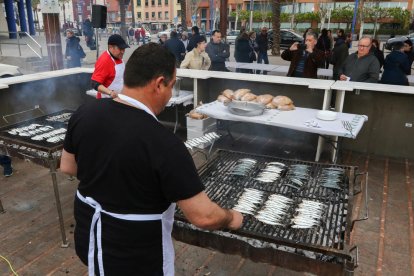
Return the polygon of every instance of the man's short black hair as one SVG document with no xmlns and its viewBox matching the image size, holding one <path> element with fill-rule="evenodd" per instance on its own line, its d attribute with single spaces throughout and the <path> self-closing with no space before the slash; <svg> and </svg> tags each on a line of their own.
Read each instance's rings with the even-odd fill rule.
<svg viewBox="0 0 414 276">
<path fill-rule="evenodd" d="M 176 62 L 173 54 L 164 47 L 154 43 L 149 43 L 138 48 L 133 52 L 126 64 L 124 75 L 124 85 L 130 88 L 141 87 L 145 86 L 152 80 L 161 76 L 165 78 L 164 84 L 167 85 L 172 79 L 174 75 Z"/>
<path fill-rule="evenodd" d="M 221 33 L 220 30 L 216 30 L 218 29 L 214 30 L 212 33 L 212 37 L 213 36 L 217 33 Z"/>
<path fill-rule="evenodd" d="M 400 51 L 404 46 L 404 42 L 400 41 L 398 41 L 393 45 L 392 49 L 395 51 Z"/>
<path fill-rule="evenodd" d="M 170 38 L 174 38 L 178 37 L 178 33 L 174 30 L 170 32 Z"/>
<path fill-rule="evenodd" d="M 192 32 L 193 30 L 195 34 L 199 34 L 199 28 L 197 26 L 193 26 L 192 28 Z"/>
</svg>

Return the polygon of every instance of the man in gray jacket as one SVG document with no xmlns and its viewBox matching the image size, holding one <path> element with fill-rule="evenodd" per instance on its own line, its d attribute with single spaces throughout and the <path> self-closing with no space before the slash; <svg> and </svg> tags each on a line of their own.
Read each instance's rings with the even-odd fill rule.
<svg viewBox="0 0 414 276">
<path fill-rule="evenodd" d="M 214 30 L 212 33 L 212 39 L 208 44 L 206 47 L 206 52 L 209 56 L 211 60 L 211 66 L 209 70 L 214 71 L 223 71 L 227 72 L 230 71 L 226 68 L 225 63 L 226 59 L 230 56 L 229 45 L 222 42 L 221 39 L 221 34 L 219 30 Z"/>
<path fill-rule="evenodd" d="M 380 65 L 378 60 L 375 56 L 370 50 L 372 46 L 372 39 L 369 37 L 362 37 L 358 43 L 358 51 L 348 56 L 342 66 L 338 71 L 339 75 L 339 80 L 347 81 L 364 82 L 377 83 L 379 79 Z"/>
</svg>

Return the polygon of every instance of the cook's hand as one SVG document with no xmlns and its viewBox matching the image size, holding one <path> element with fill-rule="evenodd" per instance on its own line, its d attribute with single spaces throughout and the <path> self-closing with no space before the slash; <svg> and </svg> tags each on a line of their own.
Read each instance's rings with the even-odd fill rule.
<svg viewBox="0 0 414 276">
<path fill-rule="evenodd" d="M 289 50 L 292 51 L 298 50 L 298 46 L 299 44 L 300 43 L 296 42 L 294 43 L 290 46 Z"/>
<path fill-rule="evenodd" d="M 232 214 L 232 219 L 228 226 L 229 229 L 231 230 L 235 230 L 239 229 L 242 225 L 243 221 L 243 217 L 241 213 L 231 209 L 229 210 Z"/>
<path fill-rule="evenodd" d="M 347 76 L 343 74 L 341 74 L 339 78 L 340 80 L 345 81 L 347 80 Z"/>
<path fill-rule="evenodd" d="M 118 97 L 118 93 L 114 91 L 111 91 L 110 96 L 113 98 L 117 98 Z"/>
</svg>

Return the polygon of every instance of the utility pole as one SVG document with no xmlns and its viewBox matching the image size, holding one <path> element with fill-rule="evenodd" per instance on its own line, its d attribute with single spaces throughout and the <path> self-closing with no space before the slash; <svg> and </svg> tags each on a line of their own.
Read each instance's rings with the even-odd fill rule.
<svg viewBox="0 0 414 276">
<path fill-rule="evenodd" d="M 227 11 L 228 5 L 228 0 L 221 0 L 220 3 L 220 31 L 223 37 L 226 37 L 227 35 L 227 31 L 228 15 Z"/>
<path fill-rule="evenodd" d="M 50 68 L 52 70 L 56 70 L 63 69 L 63 60 L 61 40 L 60 30 L 59 11 L 60 13 L 58 1 L 41 0 L 40 2 L 42 11 L 46 39 L 47 51 L 48 51 Z"/>
</svg>

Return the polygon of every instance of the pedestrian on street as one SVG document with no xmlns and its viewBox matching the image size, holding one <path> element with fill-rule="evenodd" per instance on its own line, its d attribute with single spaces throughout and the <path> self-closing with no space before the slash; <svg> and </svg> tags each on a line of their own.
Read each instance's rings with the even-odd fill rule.
<svg viewBox="0 0 414 276">
<path fill-rule="evenodd" d="M 206 51 L 211 61 L 211 65 L 210 70 L 213 71 L 222 71 L 226 72 L 230 71 L 226 68 L 225 62 L 229 57 L 230 56 L 230 52 L 229 45 L 222 42 L 222 36 L 220 31 L 215 29 L 212 33 L 211 41 L 207 44 Z"/>
<path fill-rule="evenodd" d="M 140 32 L 141 31 L 140 35 L 142 39 L 143 45 L 147 44 L 146 43 L 146 32 L 144 28 L 145 27 L 141 27 L 141 28 Z"/>
<path fill-rule="evenodd" d="M 192 35 L 189 41 L 187 48 L 186 47 L 187 52 L 189 52 L 193 50 L 193 48 L 197 47 L 197 41 L 199 41 L 200 36 L 199 32 L 199 28 L 197 26 L 193 26 L 192 29 Z"/>
<path fill-rule="evenodd" d="M 189 42 L 188 36 L 188 32 L 184 31 L 185 32 L 182 32 L 181 36 L 181 40 L 183 43 L 185 47 L 186 50 Z"/>
<path fill-rule="evenodd" d="M 185 48 L 183 43 L 180 39 L 179 41 L 178 35 L 176 31 L 171 31 L 170 35 L 170 39 L 166 41 L 164 46 L 172 53 L 173 53 L 176 59 L 176 67 L 179 68 L 182 60 L 183 60 L 186 53 Z"/>
<path fill-rule="evenodd" d="M 66 38 L 67 36 L 66 43 L 65 58 L 67 61 L 67 68 L 81 67 L 81 58 L 85 58 L 86 54 L 84 53 L 83 49 L 79 43 L 80 39 L 74 35 L 74 32 L 70 29 L 69 28 L 66 32 Z"/>
<path fill-rule="evenodd" d="M 166 49 L 154 43 L 137 48 L 129 59 L 126 66 L 123 92 L 115 100 L 93 101 L 80 107 L 71 117 L 65 139 L 60 168 L 62 172 L 72 175 L 76 175 L 80 182 L 75 197 L 74 209 L 75 225 L 74 236 L 76 253 L 84 264 L 88 266 L 89 275 L 158 275 L 173 276 L 175 272 L 174 263 L 174 247 L 171 235 L 174 219 L 176 203 L 189 222 L 200 228 L 212 230 L 222 228 L 236 230 L 241 227 L 243 220 L 241 213 L 230 209 L 223 209 L 208 198 L 191 156 L 181 140 L 159 122 L 156 116 L 160 114 L 170 99 L 176 78 L 175 57 Z"/>
<path fill-rule="evenodd" d="M 134 39 L 135 31 L 133 27 L 131 25 L 128 30 L 128 39 L 129 45 L 134 44 Z"/>
<path fill-rule="evenodd" d="M 250 46 L 249 37 L 247 33 L 243 32 L 239 38 L 238 37 L 235 49 L 235 53 L 238 57 L 238 62 L 243 63 L 249 63 L 251 58 L 251 53 L 252 49 Z M 239 68 L 238 72 L 245 73 L 251 73 L 251 69 L 243 69 Z"/>
<path fill-rule="evenodd" d="M 347 42 L 346 41 L 346 37 L 343 29 L 339 29 L 337 32 L 337 40 L 336 40 L 334 48 L 333 48 L 331 57 L 330 62 L 333 66 L 333 79 L 335 80 L 339 80 L 339 70 L 342 66 L 349 54 L 349 46 Z"/>
<path fill-rule="evenodd" d="M 95 69 L 91 78 L 91 87 L 97 91 L 97 98 L 110 98 L 108 97 L 116 98 L 118 94 L 122 91 L 123 85 L 123 77 L 125 69 L 125 64 L 122 59 L 126 48 L 130 47 L 119 34 L 114 34 L 109 37 L 108 42 L 108 50 L 102 53 L 95 65 Z"/>
<path fill-rule="evenodd" d="M 135 40 L 137 45 L 139 46 L 140 38 L 140 33 L 141 35 L 140 28 L 137 28 L 134 33 Z"/>
<path fill-rule="evenodd" d="M 159 41 L 157 43 L 162 46 L 165 46 L 165 42 L 167 41 L 167 34 L 163 34 L 159 37 Z"/>
<path fill-rule="evenodd" d="M 203 70 L 209 70 L 211 63 L 211 61 L 208 55 L 205 51 L 206 45 L 206 38 L 203 36 L 198 36 L 197 40 L 194 41 L 196 46 L 193 50 L 187 53 L 185 57 L 180 66 L 180 68 L 192 69 Z"/>
<path fill-rule="evenodd" d="M 269 64 L 268 55 L 267 53 L 268 49 L 268 37 L 267 28 L 265 27 L 263 27 L 259 35 L 258 34 L 256 40 L 258 47 L 258 54 L 257 63 L 261 64 L 262 62 L 262 60 L 265 64 Z M 257 74 L 261 74 L 259 73 L 262 71 L 258 70 L 256 72 Z M 263 71 L 263 74 L 266 75 L 267 73 L 267 71 Z"/>
<path fill-rule="evenodd" d="M 384 71 L 382 75 L 381 82 L 385 84 L 402 85 L 409 85 L 407 75 L 409 75 L 411 71 L 411 67 L 408 59 L 404 51 L 404 42 L 396 42 L 393 47 L 393 51 L 389 54 L 387 56 L 384 63 Z"/>
<path fill-rule="evenodd" d="M 10 177 L 13 173 L 12 162 L 10 157 L 5 155 L 0 154 L 0 164 L 3 168 L 3 175 L 6 177 Z"/>
</svg>

